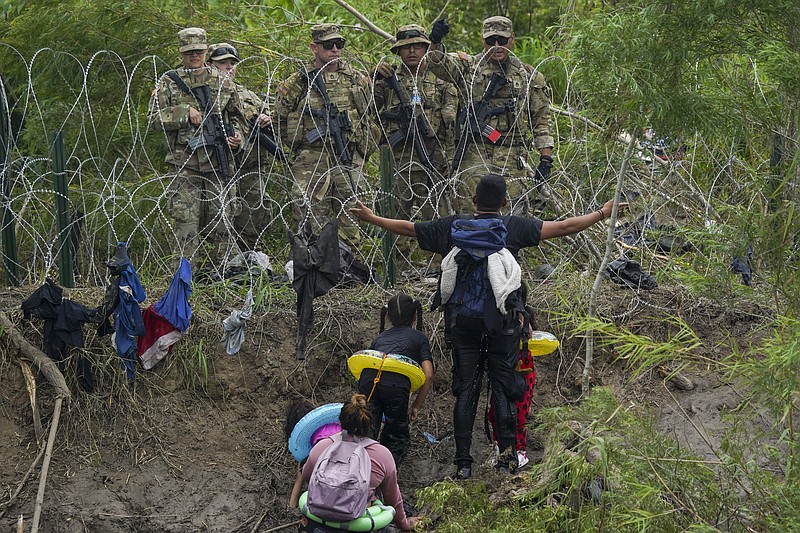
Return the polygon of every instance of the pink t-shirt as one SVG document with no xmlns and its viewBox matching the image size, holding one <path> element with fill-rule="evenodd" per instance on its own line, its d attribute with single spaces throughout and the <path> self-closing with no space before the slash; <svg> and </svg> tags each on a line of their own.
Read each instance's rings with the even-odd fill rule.
<svg viewBox="0 0 800 533">
<path fill-rule="evenodd" d="M 393 523 L 404 530 L 410 529 L 404 510 L 401 493 L 397 480 L 397 472 L 395 462 L 389 450 L 383 445 L 377 443 L 366 447 L 367 452 L 371 460 L 371 468 L 370 489 L 373 493 L 379 487 L 383 495 L 382 502 L 395 508 L 396 512 Z M 305 482 L 309 481 L 314 468 L 324 450 L 328 448 L 334 441 L 330 438 L 324 438 L 314 445 L 302 469 L 302 477 Z"/>
</svg>

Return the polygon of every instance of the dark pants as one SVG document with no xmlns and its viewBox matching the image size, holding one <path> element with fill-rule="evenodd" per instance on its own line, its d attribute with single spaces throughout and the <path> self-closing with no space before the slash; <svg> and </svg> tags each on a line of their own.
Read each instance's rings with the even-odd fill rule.
<svg viewBox="0 0 800 533">
<path fill-rule="evenodd" d="M 383 384 L 379 381 L 373 393 L 373 380 L 365 378 L 362 373 L 362 378 L 359 382 L 359 392 L 369 397 L 371 391 L 372 395 L 368 403 L 373 425 L 372 438 L 376 440 L 389 449 L 393 456 L 396 464 L 400 463 L 407 453 L 410 443 L 410 435 L 408 415 L 408 410 L 410 387 Z M 385 415 L 386 420 L 381 431 L 381 424 Z"/>
<path fill-rule="evenodd" d="M 452 344 L 453 366 L 453 392 L 456 397 L 454 409 L 454 431 L 456 446 L 455 463 L 459 466 L 468 466 L 474 461 L 470 453 L 473 427 L 477 410 L 483 376 L 483 369 L 486 364 L 495 409 L 498 444 L 501 451 L 513 446 L 515 441 L 516 413 L 515 402 L 524 396 L 526 385 L 524 379 L 514 368 L 519 358 L 520 325 L 516 324 L 513 328 L 502 330 L 498 336 L 491 336 L 486 333 L 482 318 L 457 317 L 449 335 Z"/>
</svg>

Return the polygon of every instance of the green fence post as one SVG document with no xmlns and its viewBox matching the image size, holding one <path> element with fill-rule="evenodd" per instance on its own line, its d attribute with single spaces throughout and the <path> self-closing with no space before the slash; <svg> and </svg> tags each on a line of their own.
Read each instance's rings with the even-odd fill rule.
<svg viewBox="0 0 800 533">
<path fill-rule="evenodd" d="M 15 221 L 11 207 L 12 190 L 10 174 L 8 170 L 10 140 L 12 136 L 9 116 L 7 112 L 7 101 L 5 93 L 5 88 L 0 82 L 0 208 L 2 212 L 2 252 L 6 283 L 18 287 L 20 283 L 19 275 L 15 226 Z"/>
<path fill-rule="evenodd" d="M 59 246 L 58 260 L 60 284 L 68 288 L 74 287 L 73 269 L 73 254 L 70 229 L 70 219 L 68 209 L 68 188 L 65 170 L 66 165 L 64 144 L 62 131 L 57 131 L 52 136 L 52 151 L 51 155 L 54 185 L 56 214 L 58 226 Z"/>
<path fill-rule="evenodd" d="M 393 158 L 392 152 L 390 146 L 382 145 L 380 153 L 381 197 L 380 196 L 381 215 L 393 219 L 396 215 L 394 198 L 392 194 L 393 190 L 394 175 Z M 383 235 L 382 248 L 385 268 L 384 275 L 384 287 L 394 287 L 396 280 L 395 251 L 396 236 L 386 230 Z"/>
</svg>

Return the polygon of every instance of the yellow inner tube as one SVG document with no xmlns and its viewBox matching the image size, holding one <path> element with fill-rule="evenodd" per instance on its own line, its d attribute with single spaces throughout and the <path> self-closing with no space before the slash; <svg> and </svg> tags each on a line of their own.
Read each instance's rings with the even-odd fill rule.
<svg viewBox="0 0 800 533">
<path fill-rule="evenodd" d="M 425 382 L 425 375 L 420 365 L 415 361 L 409 357 L 397 354 L 388 354 L 375 350 L 362 350 L 354 354 L 348 358 L 348 368 L 355 378 L 359 379 L 363 370 L 368 369 L 380 370 L 383 372 L 396 372 L 409 378 L 412 392 L 420 388 Z"/>
<path fill-rule="evenodd" d="M 559 341 L 552 333 L 541 331 L 534 331 L 528 340 L 527 339 L 528 349 L 532 356 L 537 356 L 546 355 L 554 352 L 560 345 Z M 523 349 L 522 341 L 520 341 L 520 349 Z"/>
</svg>

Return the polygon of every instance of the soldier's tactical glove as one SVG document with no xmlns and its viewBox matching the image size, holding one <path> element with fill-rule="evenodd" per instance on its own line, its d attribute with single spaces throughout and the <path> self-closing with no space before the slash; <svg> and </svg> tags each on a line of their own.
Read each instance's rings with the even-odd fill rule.
<svg viewBox="0 0 800 533">
<path fill-rule="evenodd" d="M 550 176 L 553 165 L 553 159 L 551 156 L 543 155 L 540 158 L 540 162 L 536 169 L 535 178 L 538 183 L 544 182 L 548 180 Z"/>
<path fill-rule="evenodd" d="M 450 27 L 445 18 L 439 20 L 434 23 L 431 31 L 429 37 L 430 41 L 435 44 L 441 44 L 442 39 L 450 32 Z"/>
<path fill-rule="evenodd" d="M 374 68 L 372 74 L 375 79 L 381 79 L 390 78 L 394 73 L 394 68 L 389 64 L 385 62 L 381 62 Z"/>
</svg>

